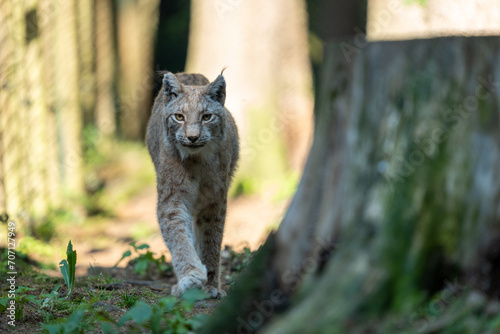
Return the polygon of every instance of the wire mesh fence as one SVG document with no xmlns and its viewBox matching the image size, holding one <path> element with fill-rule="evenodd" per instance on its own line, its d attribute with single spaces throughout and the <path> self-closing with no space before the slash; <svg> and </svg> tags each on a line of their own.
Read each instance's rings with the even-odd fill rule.
<svg viewBox="0 0 500 334">
<path fill-rule="evenodd" d="M 84 191 L 84 160 L 82 148 L 83 128 L 90 125 L 97 128 L 102 135 L 113 136 L 117 133 L 127 134 L 124 130 L 129 123 L 145 126 L 149 113 L 152 88 L 144 89 L 137 94 L 133 87 L 143 87 L 154 79 L 152 72 L 144 69 L 152 68 L 152 43 L 156 29 L 155 11 L 160 1 L 137 0 L 125 3 L 132 7 L 119 10 L 123 3 L 110 0 L 42 0 L 18 1 L 0 0 L 0 213 L 7 213 L 12 217 L 23 215 L 32 216 L 43 216 L 52 207 L 56 207 L 68 197 L 82 195 Z M 116 31 L 123 29 L 118 25 L 124 18 L 115 18 L 122 12 L 133 18 L 136 26 L 141 26 L 141 22 L 148 22 L 139 33 L 117 42 Z M 142 128 L 134 128 L 128 139 L 141 140 L 144 132 Z M 134 63 L 128 67 L 123 54 L 135 54 Z M 120 80 L 128 79 L 128 90 L 120 91 Z M 147 41 L 149 52 L 139 47 L 141 41 Z M 125 119 L 128 124 L 120 124 L 119 119 Z M 127 105 L 121 101 L 134 101 Z"/>
</svg>

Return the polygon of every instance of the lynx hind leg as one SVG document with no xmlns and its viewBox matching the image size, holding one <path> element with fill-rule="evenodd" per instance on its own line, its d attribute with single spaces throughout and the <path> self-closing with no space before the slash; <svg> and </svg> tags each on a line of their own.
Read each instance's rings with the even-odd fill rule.
<svg viewBox="0 0 500 334">
<path fill-rule="evenodd" d="M 226 292 L 220 288 L 220 253 L 222 241 L 225 215 L 225 208 L 218 211 L 223 214 L 214 215 L 209 213 L 207 213 L 200 215 L 196 223 L 195 230 L 196 248 L 201 260 L 207 269 L 207 281 L 203 290 L 212 298 L 221 298 L 226 296 Z"/>
</svg>

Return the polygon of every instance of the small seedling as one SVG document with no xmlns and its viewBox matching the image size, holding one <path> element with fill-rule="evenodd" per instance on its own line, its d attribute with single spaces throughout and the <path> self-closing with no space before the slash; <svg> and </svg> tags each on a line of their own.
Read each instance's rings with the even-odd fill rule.
<svg viewBox="0 0 500 334">
<path fill-rule="evenodd" d="M 85 311 L 82 307 L 74 312 L 66 319 L 60 323 L 50 324 L 46 324 L 42 325 L 42 328 L 51 334 L 68 334 L 78 332 L 84 332 L 81 329 L 83 323 Z"/>
<path fill-rule="evenodd" d="M 57 285 L 53 290 L 51 293 L 46 294 L 42 294 L 40 295 L 43 299 L 41 300 L 40 307 L 42 309 L 47 307 L 52 301 L 57 299 L 59 295 L 59 293 L 58 292 L 61 286 L 59 285 Z"/>
<path fill-rule="evenodd" d="M 18 320 L 23 318 L 24 314 L 24 305 L 30 302 L 37 304 L 39 304 L 39 300 L 38 302 L 37 297 L 38 296 L 25 294 L 26 291 L 32 291 L 36 289 L 20 286 L 14 291 L 14 298 L 11 298 L 12 296 L 6 293 L 2 297 L 0 300 L 0 313 L 4 312 L 8 309 L 10 301 L 13 300 L 15 301 L 15 319 Z"/>
<path fill-rule="evenodd" d="M 59 264 L 61 273 L 62 273 L 65 282 L 68 289 L 68 293 L 66 297 L 67 298 L 70 296 L 73 285 L 74 285 L 76 268 L 77 254 L 75 249 L 74 251 L 70 240 L 67 247 L 67 259 L 63 259 Z"/>
<path fill-rule="evenodd" d="M 163 255 L 158 258 L 155 258 L 153 253 L 149 250 L 150 246 L 147 244 L 142 244 L 138 246 L 135 245 L 135 242 L 131 242 L 130 244 L 138 256 L 130 261 L 130 262 L 134 264 L 134 272 L 142 276 L 145 276 L 149 268 L 156 266 L 159 271 L 163 272 L 171 270 L 170 266 L 166 265 L 165 256 Z M 129 250 L 124 252 L 121 258 L 115 265 L 115 267 L 124 259 L 128 257 L 132 256 L 132 252 Z M 146 251 L 144 254 L 144 249 Z"/>
<path fill-rule="evenodd" d="M 161 298 L 157 304 L 148 304 L 140 300 L 124 314 L 118 321 L 108 318 L 101 322 L 101 330 L 105 333 L 114 333 L 123 331 L 127 325 L 127 332 L 170 333 L 185 333 L 198 330 L 201 328 L 207 316 L 203 314 L 195 315 L 190 318 L 186 316 L 192 309 L 196 301 L 207 298 L 207 295 L 201 290 L 193 289 L 185 292 L 181 300 L 175 297 L 169 297 Z"/>
<path fill-rule="evenodd" d="M 129 308 L 133 307 L 138 300 L 139 300 L 139 296 L 137 296 L 132 293 L 130 293 L 126 290 L 124 294 L 120 295 L 121 299 L 120 303 L 118 304 L 122 307 Z"/>
</svg>

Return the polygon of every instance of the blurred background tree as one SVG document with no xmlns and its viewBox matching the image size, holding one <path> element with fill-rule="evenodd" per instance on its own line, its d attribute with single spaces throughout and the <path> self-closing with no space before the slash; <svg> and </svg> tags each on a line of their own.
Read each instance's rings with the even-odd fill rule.
<svg viewBox="0 0 500 334">
<path fill-rule="evenodd" d="M 188 72 L 203 73 L 212 79 L 226 67 L 224 74 L 228 83 L 228 93 L 226 105 L 233 114 L 237 122 L 242 140 L 242 149 L 239 176 L 256 184 L 275 182 L 275 186 L 279 187 L 284 176 L 291 170 L 299 171 L 303 165 L 310 143 L 312 128 L 312 108 L 313 104 L 312 75 L 308 49 L 308 29 L 306 4 L 304 0 L 254 1 L 213 1 L 193 0 L 191 6 L 191 25 L 186 68 Z"/>
<path fill-rule="evenodd" d="M 153 99 L 161 83 L 154 71 L 167 69 L 174 72 L 187 71 L 200 72 L 213 79 L 225 66 L 229 67 L 225 74 L 228 81 L 228 106 L 237 118 L 243 139 L 243 155 L 238 193 L 260 190 L 260 185 L 274 183 L 274 192 L 279 191 L 280 183 L 293 172 L 292 183 L 296 180 L 308 150 L 312 128 L 312 75 L 308 52 L 308 26 L 306 4 L 303 0 L 285 1 L 273 3 L 235 2 L 228 3 L 192 1 L 96 0 L 71 1 L 49 0 L 14 2 L 1 0 L 2 22 L 2 86 L 1 95 L 4 108 L 1 115 L 1 160 L 0 205 L 3 211 L 16 215 L 21 211 L 33 216 L 43 216 L 50 207 L 58 207 L 62 198 L 76 198 L 86 194 L 88 179 L 85 157 L 88 129 L 96 129 L 98 136 L 142 142 Z"/>
</svg>

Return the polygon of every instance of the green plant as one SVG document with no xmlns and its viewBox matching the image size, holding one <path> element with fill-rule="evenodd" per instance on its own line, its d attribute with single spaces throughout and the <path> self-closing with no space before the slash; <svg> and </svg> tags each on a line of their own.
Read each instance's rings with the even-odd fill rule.
<svg viewBox="0 0 500 334">
<path fill-rule="evenodd" d="M 74 312 L 66 319 L 60 323 L 47 324 L 43 324 L 42 328 L 51 334 L 66 334 L 84 332 L 83 319 L 84 319 L 85 311 L 82 307 Z"/>
<path fill-rule="evenodd" d="M 251 258 L 253 253 L 251 251 L 248 247 L 245 247 L 243 251 L 244 252 L 238 253 L 236 252 L 232 249 L 230 249 L 230 260 L 232 265 L 231 266 L 231 271 L 237 272 L 241 272 L 248 264 Z"/>
<path fill-rule="evenodd" d="M 121 301 L 119 301 L 119 305 L 122 307 L 130 308 L 135 305 L 135 304 L 139 299 L 140 297 L 132 293 L 129 293 L 127 289 L 121 296 L 120 294 Z"/>
<path fill-rule="evenodd" d="M 69 297 L 74 284 L 76 268 L 77 254 L 75 249 L 74 251 L 70 240 L 68 244 L 66 253 L 67 255 L 67 259 L 63 259 L 59 264 L 61 273 L 62 273 L 65 282 L 68 289 L 68 293 L 66 297 L 67 298 Z"/>
<path fill-rule="evenodd" d="M 104 286 L 107 280 L 110 280 L 109 276 L 105 276 L 102 272 L 98 274 L 100 275 L 89 277 L 88 279 L 89 287 L 83 287 L 86 291 L 91 299 L 91 302 L 99 301 L 104 300 L 109 300 L 114 292 L 114 290 L 108 291 Z"/>
<path fill-rule="evenodd" d="M 168 333 L 173 334 L 200 330 L 207 316 L 203 314 L 195 315 L 189 318 L 189 314 L 196 302 L 208 297 L 202 290 L 194 289 L 186 292 L 181 299 L 174 297 L 169 297 L 161 298 L 157 303 L 149 304 L 143 301 L 138 301 L 124 314 L 116 321 L 104 311 L 94 311 L 86 304 L 80 307 L 76 310 L 66 319 L 60 320 L 55 320 L 53 323 L 41 325 L 43 329 L 51 334 L 81 333 L 90 332 L 96 332 L 100 331 L 105 334 L 124 332 L 131 333 Z M 131 298 L 132 295 L 127 293 L 125 298 Z"/>
<path fill-rule="evenodd" d="M 159 257 L 160 258 L 155 258 L 153 253 L 148 249 L 151 247 L 147 244 L 142 244 L 137 247 L 135 242 L 131 242 L 130 245 L 138 256 L 129 262 L 134 265 L 134 272 L 144 277 L 150 268 L 156 267 L 160 272 L 165 272 L 173 270 L 166 262 L 164 254 Z M 115 267 L 124 259 L 128 257 L 132 256 L 132 252 L 129 250 L 124 252 L 121 258 L 115 265 Z"/>
<path fill-rule="evenodd" d="M 128 326 L 127 332 L 141 332 L 148 331 L 154 334 L 159 333 L 186 333 L 190 331 L 195 331 L 201 328 L 203 323 L 206 319 L 206 315 L 198 315 L 188 318 L 187 315 L 192 309 L 196 301 L 207 298 L 207 295 L 201 290 L 193 289 L 185 292 L 181 300 L 174 297 L 166 297 L 159 300 L 157 304 L 150 305 L 144 302 L 139 301 L 116 322 L 108 318 L 101 322 L 101 330 L 105 333 L 116 333 L 125 326 Z"/>
<path fill-rule="evenodd" d="M 58 299 L 59 295 L 59 290 L 61 287 L 60 285 L 56 285 L 56 286 L 52 291 L 51 293 L 46 294 L 42 294 L 39 296 L 43 299 L 40 299 L 40 303 L 37 302 L 41 309 L 43 309 L 49 306 L 54 300 Z"/>
<path fill-rule="evenodd" d="M 24 294 L 27 291 L 32 291 L 36 289 L 20 286 L 14 290 L 14 294 L 5 292 L 0 301 L 0 314 L 8 310 L 11 304 L 11 301 L 14 301 L 15 309 L 15 313 L 14 315 L 16 320 L 22 319 L 24 315 L 24 307 L 27 303 L 31 302 L 36 303 L 37 299 L 37 296 Z"/>
</svg>

